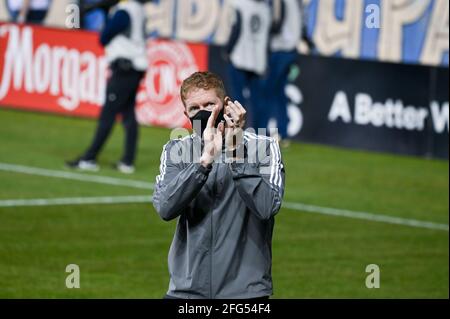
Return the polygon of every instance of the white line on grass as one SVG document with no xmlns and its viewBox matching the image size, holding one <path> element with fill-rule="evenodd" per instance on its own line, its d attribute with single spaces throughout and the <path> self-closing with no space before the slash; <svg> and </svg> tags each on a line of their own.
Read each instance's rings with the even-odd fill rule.
<svg viewBox="0 0 450 319">
<path fill-rule="evenodd" d="M 100 197 L 85 197 L 63 198 L 57 198 L 27 199 L 5 200 L 0 200 L 0 207 L 13 207 L 36 206 L 47 206 L 70 205 L 78 205 L 101 204 L 115 204 L 138 203 L 151 203 L 152 199 L 152 196 L 145 195 L 143 196 L 122 196 Z"/>
<path fill-rule="evenodd" d="M 385 215 L 331 208 L 292 202 L 284 202 L 283 207 L 289 209 L 304 212 L 357 219 L 422 228 L 449 231 L 449 226 L 445 224 L 431 222 Z M 91 182 L 119 186 L 124 186 L 150 190 L 154 188 L 154 184 L 146 182 L 126 179 L 106 177 L 52 170 L 2 163 L 0 163 L 0 170 L 35 175 L 76 180 L 86 182 Z M 138 203 L 142 203 L 151 202 L 151 196 L 117 196 L 115 197 L 94 197 L 72 198 L 46 199 L 31 199 L 27 200 L 23 199 L 15 200 L 0 200 L 0 207 L 37 206 L 64 205 L 103 204 Z"/>
<path fill-rule="evenodd" d="M 395 224 L 414 227 L 449 231 L 449 225 L 445 224 L 403 218 L 385 215 L 376 214 L 364 212 L 360 212 L 347 210 L 316 206 L 299 203 L 284 202 L 282 207 L 289 209 L 312 213 L 328 215 L 358 219 Z"/>
<path fill-rule="evenodd" d="M 126 179 L 92 175 L 70 172 L 53 170 L 10 164 L 4 163 L 0 163 L 0 170 L 9 172 L 24 173 L 22 174 L 36 175 L 49 177 L 60 178 L 79 181 L 112 185 L 119 186 L 125 186 L 142 189 L 153 189 L 154 184 L 152 183 L 141 181 Z"/>
</svg>

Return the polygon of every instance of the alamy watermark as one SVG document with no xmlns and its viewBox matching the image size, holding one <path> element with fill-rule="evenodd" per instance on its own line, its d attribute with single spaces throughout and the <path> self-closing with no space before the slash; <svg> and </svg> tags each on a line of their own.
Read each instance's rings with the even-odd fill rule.
<svg viewBox="0 0 450 319">
<path fill-rule="evenodd" d="M 371 29 L 379 29 L 381 26 L 381 21 L 380 6 L 376 4 L 370 4 L 366 6 L 365 11 L 366 15 L 365 20 L 365 24 L 366 28 Z M 81 28 L 80 7 L 76 4 L 70 4 L 65 7 L 65 12 L 67 15 L 65 22 L 66 28 L 71 29 L 77 29 Z"/>
<path fill-rule="evenodd" d="M 68 266 L 67 264 L 65 271 L 70 274 L 66 277 L 65 285 L 66 284 L 67 289 L 75 289 L 73 288 L 79 289 L 80 287 L 80 269 L 78 265 L 76 264 L 69 264 Z"/>
<path fill-rule="evenodd" d="M 66 6 L 65 11 L 67 15 L 65 22 L 65 24 L 66 28 L 71 29 L 80 29 L 81 27 L 80 7 L 76 4 L 70 4 Z"/>
<path fill-rule="evenodd" d="M 366 14 L 365 23 L 366 28 L 371 29 L 379 29 L 381 24 L 380 11 L 380 6 L 376 4 L 370 4 L 366 6 L 365 11 Z"/>
<path fill-rule="evenodd" d="M 376 289 L 380 288 L 380 269 L 378 265 L 374 264 L 369 264 L 368 266 L 367 264 L 365 271 L 370 274 L 366 276 L 365 284 L 368 289 L 372 289 L 376 288 Z"/>
</svg>

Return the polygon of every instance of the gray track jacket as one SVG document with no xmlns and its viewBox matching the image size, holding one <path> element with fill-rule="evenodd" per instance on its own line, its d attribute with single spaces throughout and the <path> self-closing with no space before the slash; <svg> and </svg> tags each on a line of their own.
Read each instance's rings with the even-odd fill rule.
<svg viewBox="0 0 450 319">
<path fill-rule="evenodd" d="M 244 139 L 247 152 L 245 163 L 225 163 L 224 156 L 209 169 L 199 164 L 201 144 L 199 136 L 194 134 L 181 139 L 169 141 L 164 147 L 161 157 L 160 173 L 157 177 L 153 200 L 154 207 L 163 220 L 168 221 L 178 217 L 177 227 L 169 252 L 168 261 L 170 276 L 168 295 L 184 299 L 195 298 L 253 298 L 272 295 L 271 265 L 272 257 L 271 246 L 274 223 L 274 215 L 279 211 L 284 191 L 284 169 L 278 144 L 274 139 L 245 132 Z"/>
</svg>

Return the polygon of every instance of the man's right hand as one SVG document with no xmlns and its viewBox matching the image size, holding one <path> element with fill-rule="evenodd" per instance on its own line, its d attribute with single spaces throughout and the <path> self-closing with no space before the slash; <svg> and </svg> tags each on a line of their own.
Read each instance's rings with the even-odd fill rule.
<svg viewBox="0 0 450 319">
<path fill-rule="evenodd" d="M 220 106 L 216 106 L 213 110 L 211 115 L 208 120 L 206 129 L 203 134 L 204 145 L 204 149 L 200 161 L 201 165 L 207 167 L 213 163 L 217 155 L 221 154 L 222 148 L 224 129 L 224 123 L 222 122 L 218 125 L 217 129 L 213 126 L 220 111 Z"/>
</svg>

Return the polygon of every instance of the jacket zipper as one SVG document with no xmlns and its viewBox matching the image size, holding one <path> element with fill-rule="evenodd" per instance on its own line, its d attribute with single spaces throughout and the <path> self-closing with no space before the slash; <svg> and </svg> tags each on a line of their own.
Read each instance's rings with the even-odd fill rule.
<svg viewBox="0 0 450 319">
<path fill-rule="evenodd" d="M 211 232 L 210 251 L 210 299 L 212 299 L 212 275 L 213 257 L 212 258 L 213 250 L 213 228 L 212 211 L 210 221 Z M 215 206 L 214 204 L 213 208 Z"/>
<path fill-rule="evenodd" d="M 210 224 L 211 231 L 210 242 L 210 299 L 213 299 L 213 285 L 212 281 L 213 281 L 213 252 L 214 234 L 213 223 L 213 213 L 216 206 L 216 200 L 217 192 L 216 183 L 218 171 L 218 166 L 216 166 L 216 170 L 214 175 L 213 194 L 214 195 L 213 210 L 211 211 Z"/>
</svg>

